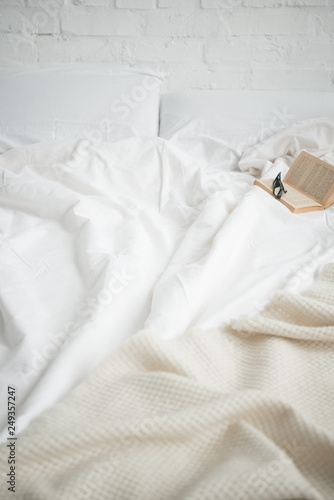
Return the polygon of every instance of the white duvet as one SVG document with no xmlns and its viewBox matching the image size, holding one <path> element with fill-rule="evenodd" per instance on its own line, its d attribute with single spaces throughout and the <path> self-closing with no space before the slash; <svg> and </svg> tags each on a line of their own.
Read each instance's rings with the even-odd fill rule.
<svg viewBox="0 0 334 500">
<path fill-rule="evenodd" d="M 283 175 L 301 150 L 305 150 L 334 164 L 334 119 L 319 119 L 303 122 L 283 131 L 245 152 L 234 171 L 225 172 L 213 164 L 201 169 L 161 138 L 136 138 L 114 143 L 67 142 L 36 145 L 12 150 L 0 156 L 0 325 L 1 401 L 6 401 L 7 385 L 17 387 L 17 431 L 21 432 L 31 420 L 65 396 L 109 354 L 129 337 L 144 327 L 157 332 L 165 339 L 180 334 L 192 327 L 211 328 L 230 322 L 244 314 L 258 312 L 280 288 L 301 293 L 313 280 L 325 263 L 334 260 L 334 212 L 332 208 L 325 211 L 294 215 L 259 188 L 253 186 L 254 174 L 272 178 L 281 170 Z M 2 440 L 7 437 L 7 407 L 3 404 L 0 411 Z"/>
</svg>

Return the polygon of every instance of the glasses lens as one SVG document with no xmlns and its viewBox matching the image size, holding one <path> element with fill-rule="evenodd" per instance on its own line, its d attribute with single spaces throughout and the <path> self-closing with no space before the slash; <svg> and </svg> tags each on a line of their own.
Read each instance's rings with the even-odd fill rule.
<svg viewBox="0 0 334 500">
<path fill-rule="evenodd" d="M 282 195 L 283 191 L 283 187 L 281 186 L 276 186 L 273 191 L 274 196 L 278 199 L 280 199 Z M 278 192 L 277 190 L 278 188 Z"/>
<path fill-rule="evenodd" d="M 273 186 L 277 186 L 280 185 L 281 181 L 281 173 L 279 173 L 275 178 L 273 182 Z"/>
</svg>

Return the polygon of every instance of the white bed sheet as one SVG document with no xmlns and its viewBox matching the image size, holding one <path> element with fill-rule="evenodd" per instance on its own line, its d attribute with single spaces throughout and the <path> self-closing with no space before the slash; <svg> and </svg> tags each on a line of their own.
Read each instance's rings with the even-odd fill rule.
<svg viewBox="0 0 334 500">
<path fill-rule="evenodd" d="M 270 175 L 286 170 L 298 151 L 292 129 L 288 129 L 245 154 L 240 172 L 224 172 L 212 165 L 204 169 L 161 138 L 134 138 L 115 143 L 65 142 L 35 145 L 9 151 L 0 158 L 1 193 L 0 198 L 0 261 L 6 265 L 0 266 L 1 343 L 0 348 L 1 399 L 5 401 L 7 384 L 17 386 L 19 433 L 31 420 L 66 395 L 96 367 L 101 360 L 144 326 L 156 331 L 166 339 L 179 335 L 189 328 L 219 326 L 243 314 L 257 312 L 277 289 L 288 288 L 300 293 L 324 265 L 334 257 L 334 212 L 331 207 L 328 211 L 294 215 L 253 184 L 254 160 L 257 171 Z M 319 119 L 299 125 L 299 143 L 307 150 L 320 150 L 322 157 L 334 164 L 334 119 Z M 6 412 L 1 408 L 1 440 L 6 438 Z"/>
</svg>

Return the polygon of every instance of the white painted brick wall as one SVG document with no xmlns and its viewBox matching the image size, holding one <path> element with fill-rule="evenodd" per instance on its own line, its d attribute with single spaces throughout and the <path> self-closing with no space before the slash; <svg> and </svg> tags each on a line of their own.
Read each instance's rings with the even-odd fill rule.
<svg viewBox="0 0 334 500">
<path fill-rule="evenodd" d="M 310 89 L 315 90 L 334 90 L 334 0 L 0 0 L 0 66 L 70 66 L 102 65 L 114 67 L 149 67 L 166 73 L 166 90 L 198 88 Z"/>
</svg>

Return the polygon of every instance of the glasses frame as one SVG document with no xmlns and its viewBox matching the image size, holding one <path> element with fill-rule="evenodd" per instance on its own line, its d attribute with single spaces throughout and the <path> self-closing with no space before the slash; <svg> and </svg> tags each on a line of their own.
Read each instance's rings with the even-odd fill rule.
<svg viewBox="0 0 334 500">
<path fill-rule="evenodd" d="M 283 193 L 287 193 L 287 191 L 284 187 L 283 183 L 281 179 L 281 173 L 280 171 L 272 183 L 273 191 L 273 196 L 278 199 L 279 199 L 282 197 Z M 279 190 L 276 194 L 276 191 L 279 187 Z"/>
</svg>

